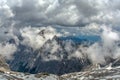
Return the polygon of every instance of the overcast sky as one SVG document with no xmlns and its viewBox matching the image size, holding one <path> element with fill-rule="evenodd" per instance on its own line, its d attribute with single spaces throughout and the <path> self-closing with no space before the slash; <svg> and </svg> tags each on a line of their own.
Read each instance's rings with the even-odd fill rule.
<svg viewBox="0 0 120 80">
<path fill-rule="evenodd" d="M 72 31 L 67 27 L 73 27 L 75 28 L 71 28 L 75 30 L 76 27 L 82 27 L 80 28 L 79 28 L 81 33 L 81 30 L 86 33 L 89 32 L 95 33 L 99 32 L 100 28 L 102 25 L 106 25 L 114 28 L 118 30 L 119 30 L 120 20 L 120 0 L 0 0 L 0 37 L 2 36 L 3 38 L 4 30 L 5 30 L 9 29 L 11 26 L 17 28 L 22 28 L 27 26 L 36 27 L 47 26 L 51 26 L 55 27 L 58 26 L 69 31 Z M 78 32 L 77 30 L 76 32 Z M 65 28 L 66 27 L 68 28 Z"/>
<path fill-rule="evenodd" d="M 41 25 L 53 25 L 70 26 L 85 26 L 92 23 L 103 24 L 107 24 L 115 26 L 119 26 L 120 20 L 120 4 L 119 6 L 120 0 L 0 0 L 0 21 L 1 25 L 3 24 L 7 24 L 11 22 L 11 20 L 16 22 L 16 24 L 21 25 L 19 26 L 26 25 L 38 26 Z"/>
<path fill-rule="evenodd" d="M 90 56 L 93 60 L 95 56 L 95 60 L 94 61 L 98 60 L 98 56 L 100 56 L 102 50 L 103 55 L 101 55 L 100 59 L 104 60 L 104 54 L 108 53 L 110 53 L 106 51 L 110 51 L 113 50 L 113 52 L 118 53 L 117 55 L 119 55 L 119 53 L 120 49 L 116 44 L 116 41 L 120 40 L 119 36 L 120 34 L 120 23 L 120 0 L 0 0 L 0 52 L 9 59 L 13 53 L 17 50 L 17 47 L 19 43 L 29 46 L 35 49 L 39 49 L 44 43 L 46 41 L 53 38 L 56 35 L 82 35 L 80 34 L 89 35 L 100 35 L 103 42 L 103 47 L 98 44 L 93 45 L 89 52 L 93 53 L 94 54 Z M 45 38 L 41 37 L 41 35 L 39 35 L 40 31 L 44 31 L 41 29 L 44 29 L 46 33 Z M 16 44 L 11 44 L 5 41 L 10 39 L 12 39 L 11 38 L 15 40 Z M 21 35 L 23 38 L 23 40 L 18 40 L 18 35 Z M 2 44 L 2 42 L 6 42 L 6 44 Z M 113 45 L 116 45 L 115 48 Z"/>
</svg>

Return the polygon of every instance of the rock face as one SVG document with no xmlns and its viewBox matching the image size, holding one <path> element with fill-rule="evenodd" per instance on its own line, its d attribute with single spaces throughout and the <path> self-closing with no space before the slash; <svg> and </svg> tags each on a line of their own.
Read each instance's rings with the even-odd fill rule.
<svg viewBox="0 0 120 80">
<path fill-rule="evenodd" d="M 7 64 L 5 59 L 0 55 L 0 71 L 1 69 L 10 70 L 9 65 Z"/>
<path fill-rule="evenodd" d="M 39 33 L 39 35 L 43 37 L 43 41 L 45 38 L 45 40 L 43 44 L 40 48 L 36 49 L 33 49 L 32 47 L 25 45 L 24 46 L 21 42 L 17 47 L 17 51 L 14 54 L 14 59 L 13 59 L 8 62 L 11 70 L 16 71 L 23 72 L 36 73 L 34 74 L 44 72 L 60 75 L 68 73 L 77 72 L 81 71 L 86 70 L 87 67 L 92 65 L 86 53 L 86 48 L 93 43 L 87 42 L 89 43 L 79 42 L 77 41 L 77 43 L 70 38 L 71 39 L 65 39 L 55 36 L 51 39 L 48 39 L 46 40 L 45 32 L 43 31 Z M 116 61 L 116 60 L 109 57 L 105 57 L 106 63 L 105 65 L 101 65 L 103 66 L 107 65 L 112 62 Z M 119 60 L 112 65 L 114 66 L 119 65 L 119 62 L 120 60 Z M 10 40 L 10 43 L 16 44 L 14 40 Z M 77 40 L 76 37 L 74 40 Z M 43 36 L 44 34 L 44 38 Z M 22 41 L 22 38 L 21 39 Z"/>
<path fill-rule="evenodd" d="M 82 45 L 77 43 L 77 44 L 70 40 L 64 41 L 55 36 L 53 39 L 49 40 L 46 41 L 41 48 L 35 50 L 32 48 L 25 45 L 21 44 L 18 45 L 18 48 L 14 55 L 14 59 L 13 59 L 8 62 L 10 66 L 10 67 L 13 71 L 10 70 L 8 65 L 5 60 L 1 55 L 0 58 L 0 80 L 91 80 L 106 79 L 104 80 L 111 79 L 120 79 L 120 66 L 119 68 L 120 59 L 114 59 L 107 57 L 106 56 L 106 61 L 109 63 L 111 62 L 111 64 L 108 64 L 104 67 L 102 67 L 98 64 L 94 65 L 92 65 L 90 61 L 85 53 L 85 52 L 87 45 L 81 46 Z M 79 55 L 75 52 L 77 51 L 81 52 L 81 55 Z M 13 39 L 11 42 L 11 43 L 15 43 Z M 33 73 L 35 74 L 30 74 Z M 69 49 L 68 47 L 69 45 Z M 15 71 L 17 72 L 14 72 Z M 27 72 L 29 73 L 26 73 Z"/>
<path fill-rule="evenodd" d="M 25 30 L 21 30 L 20 32 L 21 34 L 15 37 L 17 37 L 15 40 L 14 38 L 9 40 L 8 43 L 13 44 L 17 47 L 17 49 L 15 53 L 13 55 L 13 59 L 8 61 L 7 61 L 9 65 L 11 70 L 15 71 L 24 72 L 34 73 L 47 72 L 49 73 L 61 75 L 67 73 L 76 72 L 80 71 L 85 67 L 91 64 L 91 63 L 87 55 L 86 54 L 86 48 L 94 42 L 92 39 L 90 43 L 87 39 L 83 38 L 81 38 L 70 36 L 65 37 L 63 36 L 59 36 L 59 35 L 54 29 L 50 28 L 40 28 L 39 30 L 35 30 L 30 28 L 26 28 Z M 96 38 L 95 41 L 97 40 Z"/>
<path fill-rule="evenodd" d="M 39 73 L 35 74 L 23 73 L 10 71 L 8 72 L 0 72 L 0 80 L 101 80 L 99 79 L 106 80 L 119 80 L 120 78 L 120 69 L 119 65 L 118 67 L 113 67 L 109 68 L 110 66 L 107 67 L 97 68 L 97 64 L 95 68 L 95 66 L 89 67 L 91 68 L 85 71 L 77 72 L 66 74 L 60 76 L 47 73 Z"/>
<path fill-rule="evenodd" d="M 72 72 L 76 72 L 81 71 L 82 68 L 86 66 L 91 64 L 88 58 L 84 54 L 80 54 L 84 57 L 82 58 L 75 58 L 73 53 L 75 53 L 78 49 L 80 45 L 81 44 L 77 44 L 72 41 L 71 40 L 67 41 L 62 40 L 55 36 L 52 40 L 47 40 L 44 44 L 40 49 L 34 50 L 30 47 L 28 47 L 24 45 L 20 44 L 18 47 L 18 49 L 14 55 L 14 59 L 12 60 L 11 60 L 9 64 L 11 69 L 15 71 L 26 72 L 33 73 L 46 72 L 54 74 L 58 74 L 59 75 Z"/>
</svg>

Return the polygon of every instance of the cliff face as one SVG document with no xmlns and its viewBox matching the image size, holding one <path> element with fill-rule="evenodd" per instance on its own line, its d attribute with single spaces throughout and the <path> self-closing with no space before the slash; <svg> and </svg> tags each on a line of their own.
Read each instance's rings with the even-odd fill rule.
<svg viewBox="0 0 120 80">
<path fill-rule="evenodd" d="M 41 47 L 37 49 L 33 49 L 32 47 L 25 45 L 24 45 L 20 43 L 17 47 L 17 51 L 13 54 L 14 58 L 13 59 L 9 61 L 9 65 L 11 69 L 11 70 L 16 71 L 22 72 L 37 73 L 46 72 L 54 74 L 61 75 L 66 73 L 77 72 L 85 70 L 90 67 L 93 66 L 89 57 L 90 55 L 90 54 L 88 55 L 86 51 L 92 43 L 88 42 L 90 41 L 83 42 L 81 41 L 80 43 L 70 40 L 72 39 L 65 40 L 60 38 L 56 36 L 55 36 L 51 39 L 49 39 L 45 41 Z M 106 62 L 106 63 L 101 65 L 101 66 L 105 66 L 111 63 L 113 63 L 113 66 L 119 66 L 119 62 L 120 60 L 118 58 L 117 60 L 106 56 L 104 58 Z M 15 43 L 14 40 L 13 42 Z"/>
<path fill-rule="evenodd" d="M 9 60 L 9 66 L 8 65 L 5 60 L 4 57 L 0 56 L 0 79 L 3 80 L 25 80 L 41 80 L 39 79 L 46 80 L 74 80 L 78 79 L 83 80 L 105 79 L 120 79 L 120 69 L 119 64 L 120 60 L 119 58 L 115 59 L 113 59 L 109 57 L 105 57 L 106 61 L 109 62 L 105 65 L 101 65 L 103 66 L 102 68 L 100 64 L 92 65 L 88 57 L 85 53 L 87 47 L 88 46 L 84 44 L 84 46 L 80 44 L 77 44 L 70 40 L 65 41 L 60 39 L 56 37 L 52 38 L 54 39 L 48 40 L 46 41 L 42 47 L 36 50 L 33 49 L 33 48 L 20 44 L 19 43 L 17 51 L 14 54 L 14 58 L 11 60 Z M 80 55 L 78 55 L 76 51 L 80 51 L 79 52 Z M 10 65 L 11 70 L 12 68 L 12 72 L 9 68 Z M 36 73 L 34 74 L 29 74 L 31 73 Z M 67 47 L 68 45 L 69 47 L 69 48 Z M 112 64 L 109 64 L 110 63 Z M 17 72 L 14 72 L 15 71 Z M 26 73 L 27 72 L 29 73 Z"/>
<path fill-rule="evenodd" d="M 89 60 L 85 54 L 84 53 L 80 55 L 83 57 L 79 58 L 79 55 L 77 59 L 76 57 L 76 53 L 74 56 L 74 52 L 75 54 L 77 50 L 78 52 L 78 50 L 82 52 L 79 48 L 80 44 L 77 44 L 70 40 L 66 41 L 60 39 L 55 36 L 55 37 L 52 38 L 54 39 L 48 40 L 44 43 L 42 47 L 36 50 L 34 50 L 30 47 L 25 46 L 25 45 L 20 44 L 18 47 L 18 49 L 16 53 L 15 51 L 14 58 L 14 59 L 10 61 L 10 63 L 9 64 L 11 69 L 15 71 L 28 72 L 33 73 L 46 72 L 54 74 L 56 74 L 60 75 L 65 73 L 76 72 L 81 71 L 82 68 L 91 64 Z M 85 48 L 86 47 L 82 47 L 84 51 Z"/>
<path fill-rule="evenodd" d="M 3 68 L 6 70 L 10 70 L 9 66 L 6 62 L 5 58 L 0 55 L 0 69 L 4 69 Z"/>
</svg>

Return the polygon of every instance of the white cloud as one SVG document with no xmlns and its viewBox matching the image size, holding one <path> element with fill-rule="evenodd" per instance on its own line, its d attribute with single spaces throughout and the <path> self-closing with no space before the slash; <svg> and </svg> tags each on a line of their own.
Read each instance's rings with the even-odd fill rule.
<svg viewBox="0 0 120 80">
<path fill-rule="evenodd" d="M 87 1 L 81 0 L 68 0 L 70 1 L 62 0 L 30 0 L 32 1 L 26 0 L 6 0 L 6 2 L 4 1 L 5 4 L 4 5 L 9 11 L 6 13 L 13 13 L 10 11 L 13 11 L 15 16 L 14 17 L 15 20 L 20 22 L 20 24 L 29 25 L 54 25 L 52 24 L 56 25 L 71 26 L 81 26 L 92 23 L 101 23 L 101 24 L 105 23 L 109 23 L 114 20 L 116 20 L 117 17 L 112 16 L 111 14 L 118 13 L 119 9 L 118 2 L 119 4 L 119 0 L 115 1 L 105 0 L 107 1 L 101 0 L 96 0 L 98 1 L 90 0 L 85 0 Z M 12 16 L 14 15 L 12 14 L 8 14 Z M 4 3 L 2 2 L 0 2 L 0 3 Z M 25 5 L 28 4 L 30 5 Z"/>
<path fill-rule="evenodd" d="M 7 3 L 6 1 L 1 1 L 0 4 L 0 18 L 4 18 L 3 19 L 5 18 L 9 18 L 14 16 L 14 15 L 10 7 Z"/>
<path fill-rule="evenodd" d="M 14 44 L 4 43 L 0 43 L 0 54 L 7 59 L 12 59 L 13 57 L 14 52 L 18 49 L 17 48 Z"/>
<path fill-rule="evenodd" d="M 91 53 L 91 58 L 95 61 L 99 55 L 100 53 L 100 62 L 105 62 L 103 54 L 104 55 L 106 55 L 107 51 L 113 47 L 114 44 L 115 48 L 115 52 L 117 53 L 113 56 L 118 55 L 119 55 L 119 48 L 115 46 L 118 45 L 116 43 L 119 39 L 119 33 L 108 28 L 103 28 L 103 33 L 101 34 L 101 25 L 104 25 L 114 27 L 118 29 L 116 30 L 120 30 L 119 26 L 120 24 L 120 7 L 119 5 L 120 1 L 118 0 L 0 0 L 0 42 L 5 41 L 3 40 L 8 40 L 13 37 L 16 41 L 18 45 L 19 41 L 18 38 L 15 33 L 16 32 L 18 31 L 18 32 L 23 38 L 22 44 L 29 46 L 35 49 L 37 49 L 41 47 L 48 39 L 52 39 L 55 35 L 60 35 L 57 31 L 67 36 L 74 35 L 78 35 L 76 36 L 83 35 L 101 35 L 102 40 L 102 45 L 101 47 L 99 43 L 92 45 L 89 49 Z M 67 44 L 65 50 L 70 51 L 71 47 L 68 42 L 68 47 Z M 38 33 L 45 29 L 45 33 L 43 37 Z M 52 27 L 40 27 L 43 26 L 49 26 L 47 25 L 51 25 L 55 27 L 57 29 L 53 29 Z M 54 46 L 57 47 L 53 49 L 52 52 L 55 52 L 58 47 L 59 46 Z M 80 55 L 79 55 L 77 51 L 75 53 L 76 56 L 82 56 Z M 16 27 L 16 31 L 14 31 L 14 27 Z M 6 46 L 1 46 L 4 48 L 6 49 Z M 6 31 L 10 33 L 6 34 L 5 33 Z M 12 24 L 14 24 L 13 27 L 11 27 Z M 30 25 L 32 27 L 26 27 Z M 100 51 L 104 51 L 101 54 Z M 19 27 L 20 29 L 20 34 L 19 32 Z"/>
<path fill-rule="evenodd" d="M 56 32 L 57 31 L 53 28 L 49 26 L 47 27 L 42 27 L 38 28 L 26 27 L 20 30 L 21 35 L 23 38 L 22 44 L 25 45 L 27 45 L 33 48 L 33 49 L 37 49 L 41 47 L 42 45 L 43 47 L 43 45 L 46 41 L 50 39 L 51 40 L 56 34 L 56 36 L 60 36 L 60 34 Z"/>
<path fill-rule="evenodd" d="M 16 27 L 20 27 L 29 26 L 29 25 L 34 27 L 35 26 L 53 25 L 70 26 L 77 26 L 83 27 L 92 24 L 102 25 L 104 24 L 114 26 L 112 27 L 119 26 L 120 20 L 119 21 L 120 16 L 120 11 L 119 0 L 96 0 L 98 1 L 90 0 L 68 0 L 70 1 L 64 0 L 30 0 L 32 1 L 26 0 L 1 0 L 0 3 L 0 11 L 1 11 L 0 15 L 3 15 L 1 16 L 0 17 L 0 26 L 5 26 L 9 27 L 9 25 L 13 20 L 16 24 Z M 25 5 L 28 4 L 30 5 Z"/>
<path fill-rule="evenodd" d="M 120 41 L 120 39 L 118 33 L 114 31 L 110 28 L 105 26 L 102 26 L 103 30 L 102 34 L 101 35 L 101 42 L 100 43 L 96 43 L 89 47 L 87 51 L 89 51 L 87 53 L 89 57 L 93 63 L 94 64 L 99 63 L 103 64 L 106 63 L 105 57 L 109 57 L 115 59 L 119 57 L 119 52 L 118 52 L 120 49 L 118 45 L 118 41 Z"/>
</svg>

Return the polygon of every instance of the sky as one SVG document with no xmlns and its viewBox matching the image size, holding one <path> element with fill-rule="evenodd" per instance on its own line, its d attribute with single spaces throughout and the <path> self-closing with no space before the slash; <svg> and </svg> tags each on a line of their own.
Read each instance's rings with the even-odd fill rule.
<svg viewBox="0 0 120 80">
<path fill-rule="evenodd" d="M 0 0 L 0 48 L 4 50 L 2 51 L 5 53 L 4 49 L 6 50 L 9 46 L 10 48 L 9 49 L 14 49 L 11 51 L 12 53 L 16 50 L 15 46 L 8 43 L 6 43 L 6 46 L 1 45 L 3 42 L 12 38 L 14 38 L 19 45 L 18 35 L 22 35 L 23 38 L 24 36 L 23 44 L 27 44 L 31 46 L 33 46 L 36 44 L 41 44 L 38 40 L 42 38 L 37 35 L 37 34 L 40 30 L 44 28 L 45 29 L 52 34 L 50 37 L 50 38 L 54 36 L 55 34 L 59 36 L 74 35 L 72 36 L 81 35 L 98 35 L 103 39 L 103 43 L 108 40 L 111 39 L 112 42 L 110 43 L 114 43 L 117 40 L 119 40 L 115 37 L 118 37 L 120 29 L 120 0 Z M 109 32 L 109 34 L 106 39 L 106 35 L 108 34 Z M 104 35 L 103 35 L 105 32 L 105 38 Z M 99 44 L 95 45 L 98 46 L 99 46 Z"/>
<path fill-rule="evenodd" d="M 51 26 L 71 27 L 86 27 L 94 29 L 96 29 L 100 27 L 100 25 L 108 25 L 114 27 L 119 27 L 120 21 L 120 7 L 119 5 L 120 1 L 118 0 L 96 0 L 98 1 L 92 0 L 0 0 L 0 27 L 8 27 L 13 24 L 14 24 L 15 27 L 23 27 L 28 26 L 37 27 L 53 25 Z M 92 26 L 92 27 L 89 26 L 93 25 Z"/>
<path fill-rule="evenodd" d="M 100 30 L 101 30 L 101 26 L 105 25 L 113 28 L 117 30 L 120 30 L 119 26 L 120 22 L 120 7 L 119 5 L 120 1 L 118 0 L 96 0 L 98 1 L 92 0 L 0 0 L 0 37 L 3 42 L 4 38 L 3 40 L 4 35 L 6 37 L 4 34 L 5 31 L 10 31 L 8 30 L 14 29 L 15 34 L 18 34 L 18 30 L 21 28 L 28 27 L 28 26 L 35 27 L 42 27 L 51 26 L 57 28 L 58 32 L 60 30 L 66 34 L 71 33 L 72 35 L 85 34 L 95 34 L 95 35 L 99 34 Z"/>
</svg>

